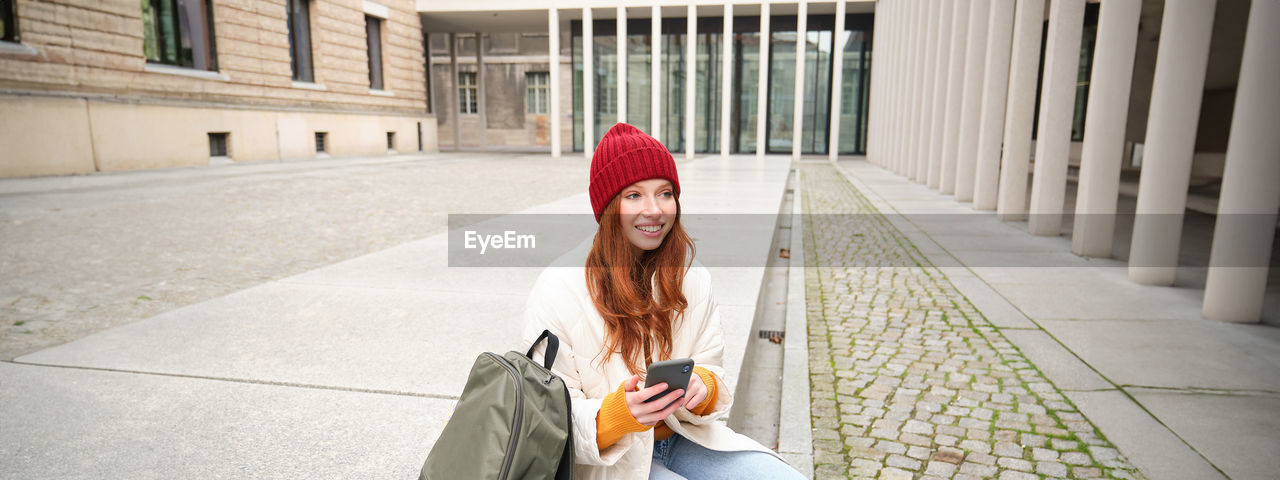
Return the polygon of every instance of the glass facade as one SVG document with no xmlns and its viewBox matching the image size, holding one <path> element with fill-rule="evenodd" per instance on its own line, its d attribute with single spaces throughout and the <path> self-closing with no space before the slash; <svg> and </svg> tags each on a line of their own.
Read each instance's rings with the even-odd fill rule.
<svg viewBox="0 0 1280 480">
<path fill-rule="evenodd" d="M 672 151 L 684 151 L 684 122 L 685 74 L 684 45 L 686 22 L 682 19 L 664 19 L 661 27 L 662 41 L 660 66 L 662 99 L 660 140 Z M 647 88 L 650 82 L 646 81 L 642 84 Z"/>
<path fill-rule="evenodd" d="M 759 32 L 746 32 L 744 33 L 735 33 L 734 48 L 734 61 L 735 69 L 733 75 L 734 88 L 736 92 L 735 118 L 731 133 L 735 137 L 734 152 L 754 152 L 757 144 L 757 128 L 759 88 L 760 54 L 760 46 L 761 36 Z"/>
<path fill-rule="evenodd" d="M 834 30 L 834 15 L 810 15 L 807 22 L 801 144 L 802 153 L 823 154 L 832 148 L 828 125 L 832 108 L 841 108 L 841 135 L 834 145 L 842 153 L 861 153 L 865 151 L 871 15 L 848 15 L 845 30 L 837 39 Z M 761 41 L 758 16 L 734 17 L 733 33 L 730 134 L 730 149 L 735 153 L 753 153 L 759 141 L 756 136 Z M 723 17 L 697 18 L 696 55 L 694 76 L 695 128 L 691 146 L 695 152 L 719 152 L 720 142 L 723 34 Z M 795 85 L 796 16 L 772 16 L 771 22 L 769 80 L 765 145 L 770 153 L 791 153 L 793 138 L 793 104 Z M 686 18 L 663 18 L 661 45 L 661 140 L 672 152 L 683 152 L 687 148 L 685 135 L 686 79 L 685 64 Z M 609 19 L 593 23 L 595 71 L 593 132 L 596 142 L 618 120 L 615 89 L 617 72 L 615 20 Z M 650 67 L 650 19 L 628 20 L 627 110 L 626 121 L 647 131 L 651 124 Z M 581 21 L 571 23 L 574 77 L 574 119 L 583 118 Z M 833 48 L 844 48 L 842 106 L 831 106 Z M 574 150 L 583 150 L 581 122 L 574 121 Z"/>
<path fill-rule="evenodd" d="M 1076 142 L 1083 141 L 1086 111 L 1092 67 L 1093 56 L 1096 43 L 1099 5 L 1095 3 L 1086 4 L 1083 26 L 1077 77 L 1076 91 L 1072 121 L 1071 141 Z M 1036 99 L 1041 98 L 1042 93 L 1045 56 L 1047 46 L 1049 23 L 1046 19 L 1042 25 L 1042 37 L 1037 82 Z M 1036 101 L 1033 120 L 1032 139 L 1038 138 L 1038 122 L 1040 114 L 1040 102 Z"/>
<path fill-rule="evenodd" d="M 695 80 L 695 124 L 694 152 L 718 152 L 720 147 L 720 130 L 722 78 L 723 17 L 699 19 L 696 43 Z"/>
<path fill-rule="evenodd" d="M 629 21 L 627 44 L 627 123 L 638 126 L 647 131 L 650 127 L 651 113 L 651 93 L 648 88 L 651 79 L 650 22 L 646 19 L 642 22 L 633 22 L 639 29 L 631 29 L 632 25 Z M 642 85 L 646 88 L 637 88 Z"/>
</svg>

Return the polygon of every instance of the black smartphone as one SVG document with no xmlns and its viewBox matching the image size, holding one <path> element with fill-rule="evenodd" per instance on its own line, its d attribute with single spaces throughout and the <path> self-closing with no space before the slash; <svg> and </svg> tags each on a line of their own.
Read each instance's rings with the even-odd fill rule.
<svg viewBox="0 0 1280 480">
<path fill-rule="evenodd" d="M 646 387 L 663 383 L 667 383 L 667 389 L 662 393 L 652 396 L 646 402 L 657 400 L 676 390 L 687 389 L 695 362 L 689 358 L 682 358 L 655 362 L 649 365 L 644 382 Z"/>
</svg>

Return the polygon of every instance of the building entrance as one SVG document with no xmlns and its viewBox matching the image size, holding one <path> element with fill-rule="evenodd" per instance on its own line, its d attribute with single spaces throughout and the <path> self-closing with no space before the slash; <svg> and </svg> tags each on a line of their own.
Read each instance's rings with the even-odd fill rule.
<svg viewBox="0 0 1280 480">
<path fill-rule="evenodd" d="M 853 14 L 846 16 L 845 30 L 836 36 L 834 15 L 811 15 L 807 16 L 804 78 L 795 78 L 797 16 L 770 16 L 769 62 L 764 145 L 767 153 L 792 153 L 794 134 L 793 106 L 796 80 L 804 83 L 800 152 L 806 154 L 825 154 L 835 147 L 840 153 L 863 154 L 866 147 L 866 125 L 872 14 Z M 662 98 L 659 139 L 672 151 L 718 152 L 720 143 L 722 37 L 724 32 L 723 17 L 705 17 L 697 19 L 695 89 L 695 119 L 685 119 L 686 98 L 685 46 L 688 27 L 684 18 L 662 19 L 660 72 Z M 758 141 L 757 130 L 761 37 L 759 16 L 741 16 L 733 18 L 733 71 L 730 113 L 730 148 L 733 153 L 755 153 Z M 616 20 L 606 19 L 593 22 L 594 103 L 593 134 L 597 142 L 617 120 L 617 51 Z M 650 84 L 651 74 L 650 18 L 627 20 L 627 122 L 647 130 L 651 124 Z M 574 119 L 583 116 L 582 26 L 580 21 L 571 22 L 574 77 Z M 831 105 L 833 48 L 844 49 L 841 105 Z M 829 122 L 832 109 L 838 108 L 841 116 L 839 138 L 830 139 Z M 574 150 L 583 150 L 582 123 L 574 121 Z M 685 121 L 695 121 L 694 138 L 686 140 Z"/>
</svg>

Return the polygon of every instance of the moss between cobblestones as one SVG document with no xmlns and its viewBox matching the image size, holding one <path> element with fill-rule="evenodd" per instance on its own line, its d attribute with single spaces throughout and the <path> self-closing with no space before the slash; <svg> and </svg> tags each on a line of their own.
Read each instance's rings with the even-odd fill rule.
<svg viewBox="0 0 1280 480">
<path fill-rule="evenodd" d="M 962 295 L 891 222 L 873 208 L 869 200 L 827 164 L 801 166 L 805 213 L 854 213 L 850 217 L 805 215 L 806 288 L 816 478 L 872 478 L 882 474 L 951 475 L 959 471 L 976 479 L 975 473 L 1016 469 L 1040 476 L 1062 472 L 1072 478 L 1141 478 L 1065 395 Z M 1079 453 L 1090 461 L 1087 465 L 1066 464 L 1066 453 Z M 836 224 L 854 218 L 857 224 Z"/>
</svg>

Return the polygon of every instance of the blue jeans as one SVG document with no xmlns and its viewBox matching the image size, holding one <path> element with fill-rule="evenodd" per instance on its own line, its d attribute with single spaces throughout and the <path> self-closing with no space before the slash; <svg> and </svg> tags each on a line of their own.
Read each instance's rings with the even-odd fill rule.
<svg viewBox="0 0 1280 480">
<path fill-rule="evenodd" d="M 735 451 L 729 452 L 707 449 L 674 433 L 671 437 L 655 443 L 649 479 L 654 480 L 733 480 L 759 478 L 772 480 L 805 479 L 800 473 L 781 460 L 767 453 L 754 451 Z"/>
</svg>

